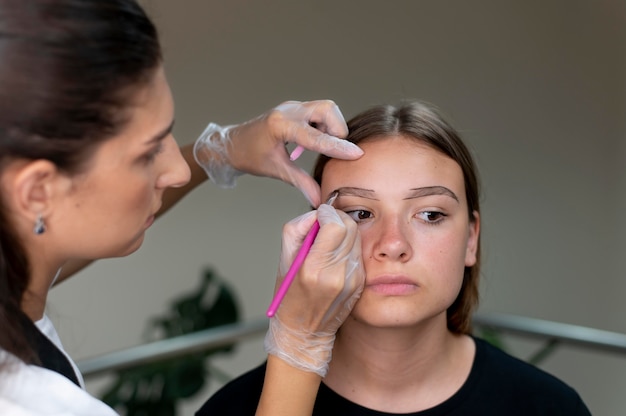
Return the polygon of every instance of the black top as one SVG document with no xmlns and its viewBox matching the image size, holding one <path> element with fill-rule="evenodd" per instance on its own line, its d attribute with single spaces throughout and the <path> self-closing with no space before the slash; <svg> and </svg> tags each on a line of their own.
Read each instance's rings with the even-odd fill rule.
<svg viewBox="0 0 626 416">
<path fill-rule="evenodd" d="M 553 376 L 531 365 L 511 356 L 482 340 L 474 338 L 476 345 L 476 355 L 468 378 L 459 390 L 447 400 L 432 408 L 422 411 L 404 414 L 414 416 L 514 416 L 544 415 L 549 416 L 589 416 L 590 412 L 577 393 L 572 388 Z M 265 371 L 265 363 L 227 384 L 207 401 L 195 415 L 200 416 L 217 415 L 224 416 L 230 415 L 237 416 L 254 415 L 261 393 Z M 316 400 L 313 415 L 341 415 L 388 416 L 393 414 L 368 409 L 346 399 L 321 383 Z"/>
<path fill-rule="evenodd" d="M 43 334 L 31 320 L 26 317 L 20 317 L 24 332 L 29 343 L 36 353 L 40 361 L 40 366 L 59 373 L 63 375 L 80 387 L 78 379 L 71 364 L 67 358 L 49 338 Z"/>
</svg>

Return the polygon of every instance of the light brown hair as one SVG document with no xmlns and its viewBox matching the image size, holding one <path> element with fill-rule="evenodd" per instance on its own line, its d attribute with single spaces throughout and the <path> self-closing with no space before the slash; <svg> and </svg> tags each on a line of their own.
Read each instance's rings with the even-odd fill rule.
<svg viewBox="0 0 626 416">
<path fill-rule="evenodd" d="M 383 140 L 387 137 L 400 135 L 426 144 L 449 157 L 459 164 L 463 173 L 469 221 L 473 223 L 476 219 L 474 213 L 480 213 L 479 205 L 480 189 L 478 173 L 470 151 L 452 126 L 448 124 L 435 108 L 423 102 L 411 101 L 398 106 L 384 105 L 376 106 L 360 113 L 348 121 L 349 132 L 347 140 L 356 144 L 377 140 Z M 472 327 L 471 320 L 473 311 L 478 306 L 479 296 L 478 288 L 480 268 L 480 239 L 477 244 L 476 261 L 475 266 L 465 267 L 463 282 L 459 295 L 447 311 L 447 326 L 452 333 L 471 334 Z M 313 176 L 317 182 L 321 183 L 322 174 L 326 164 L 330 158 L 321 154 L 314 165 Z"/>
</svg>

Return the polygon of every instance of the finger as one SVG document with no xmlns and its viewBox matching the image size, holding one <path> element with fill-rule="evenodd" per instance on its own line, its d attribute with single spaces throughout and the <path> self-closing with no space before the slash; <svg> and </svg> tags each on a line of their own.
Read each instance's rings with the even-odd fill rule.
<svg viewBox="0 0 626 416">
<path fill-rule="evenodd" d="M 322 226 L 332 223 L 341 224 L 339 225 L 345 226 L 345 225 L 339 214 L 337 210 L 331 206 L 326 204 L 319 205 L 317 217 L 321 227 Z"/>
<path fill-rule="evenodd" d="M 305 107 L 311 106 L 312 108 L 309 114 L 309 123 L 314 124 L 324 133 L 341 138 L 345 138 L 348 133 L 348 128 L 340 109 L 332 100 L 321 100 L 320 101 L 316 101 L 304 103 Z"/>
<path fill-rule="evenodd" d="M 317 212 L 313 210 L 305 213 L 291 220 L 283 226 L 283 240 L 286 237 L 292 239 L 295 237 L 300 239 L 300 241 L 303 239 L 313 225 L 317 217 Z"/>
<path fill-rule="evenodd" d="M 316 211 L 310 211 L 290 221 L 283 226 L 281 252 L 279 267 L 279 277 L 283 277 L 287 271 L 294 259 L 307 234 L 314 225 L 317 215 Z"/>
<path fill-rule="evenodd" d="M 324 154 L 330 157 L 350 160 L 359 158 L 363 155 L 363 151 L 355 144 L 343 139 L 327 134 L 317 128 L 304 124 L 293 128 L 291 140 L 309 150 Z"/>
<path fill-rule="evenodd" d="M 345 248 L 352 245 L 354 240 L 354 233 L 348 229 L 348 224 L 345 223 L 334 208 L 325 204 L 321 204 L 317 211 L 317 216 L 320 226 L 319 233 L 311 250 L 317 253 L 326 253 L 319 259 L 325 262 L 335 262 L 347 252 Z"/>
<path fill-rule="evenodd" d="M 294 165 L 288 167 L 288 176 L 285 180 L 301 191 L 311 206 L 316 208 L 321 202 L 321 191 L 318 183 L 305 171 Z"/>
</svg>

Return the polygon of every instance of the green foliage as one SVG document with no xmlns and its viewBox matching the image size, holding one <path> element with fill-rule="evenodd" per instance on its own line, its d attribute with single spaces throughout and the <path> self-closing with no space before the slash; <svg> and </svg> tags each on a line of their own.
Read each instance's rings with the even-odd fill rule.
<svg viewBox="0 0 626 416">
<path fill-rule="evenodd" d="M 135 367 L 118 372 L 117 378 L 102 396 L 102 400 L 122 414 L 129 416 L 172 416 L 176 414 L 176 405 L 178 400 L 191 397 L 203 388 L 210 378 L 208 359 L 212 354 L 232 352 L 234 345 L 227 346 Z M 150 320 L 148 324 L 147 341 L 170 338 L 222 325 L 233 323 L 239 321 L 239 309 L 232 290 L 210 269 L 206 269 L 199 288 L 192 293 L 179 297 L 172 302 L 170 309 L 166 315 Z"/>
<path fill-rule="evenodd" d="M 507 349 L 500 332 L 495 329 L 485 326 L 479 328 L 476 335 L 494 346 L 504 351 L 507 351 Z"/>
<path fill-rule="evenodd" d="M 502 331 L 486 326 L 480 326 L 479 330 L 475 331 L 477 336 L 483 339 L 498 348 L 506 352 L 508 349 L 502 337 Z M 547 339 L 547 342 L 536 352 L 529 357 L 525 361 L 535 366 L 538 366 L 554 352 L 559 345 L 559 341 L 555 339 Z"/>
</svg>

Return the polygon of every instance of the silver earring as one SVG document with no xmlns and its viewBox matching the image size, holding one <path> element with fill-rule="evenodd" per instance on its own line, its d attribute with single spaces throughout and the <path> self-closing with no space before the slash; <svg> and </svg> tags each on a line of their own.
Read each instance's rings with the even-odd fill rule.
<svg viewBox="0 0 626 416">
<path fill-rule="evenodd" d="M 38 214 L 38 216 L 33 229 L 34 234 L 39 235 L 43 234 L 46 230 L 46 227 L 42 216 Z"/>
</svg>

